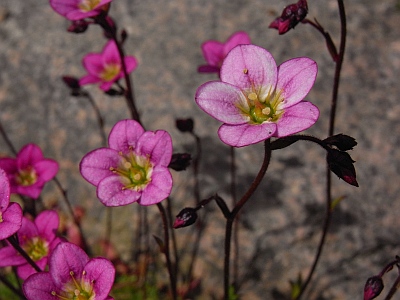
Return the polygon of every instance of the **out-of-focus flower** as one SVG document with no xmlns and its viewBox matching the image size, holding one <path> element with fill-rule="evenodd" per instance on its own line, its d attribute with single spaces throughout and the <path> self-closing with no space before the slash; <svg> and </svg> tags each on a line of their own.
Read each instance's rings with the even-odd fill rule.
<svg viewBox="0 0 400 300">
<path fill-rule="evenodd" d="M 203 43 L 201 47 L 202 49 L 203 55 L 208 65 L 203 65 L 198 67 L 198 72 L 203 73 L 218 73 L 225 58 L 229 51 L 238 45 L 245 44 L 250 44 L 251 42 L 250 38 L 247 33 L 243 31 L 239 31 L 231 35 L 225 43 L 222 43 L 214 40 L 210 40 Z"/>
<path fill-rule="evenodd" d="M 22 225 L 17 233 L 19 242 L 21 247 L 37 265 L 43 271 L 47 265 L 48 257 L 56 246 L 61 242 L 61 239 L 56 236 L 57 229 L 59 224 L 59 218 L 57 213 L 51 210 L 47 210 L 40 213 L 33 222 L 25 217 L 22 220 Z M 0 249 L 0 267 L 11 266 L 17 266 L 17 272 L 19 277 L 25 279 L 36 272 L 34 268 L 21 256 L 13 246 L 10 245 Z"/>
<path fill-rule="evenodd" d="M 176 127 L 182 132 L 193 132 L 194 126 L 194 120 L 191 118 L 187 118 L 189 119 L 177 119 L 176 122 Z"/>
<path fill-rule="evenodd" d="M 268 27 L 271 28 L 278 29 L 279 34 L 283 34 L 293 28 L 306 17 L 308 11 L 307 0 L 299 0 L 297 3 L 289 5 L 285 7 L 280 17 L 274 20 Z"/>
<path fill-rule="evenodd" d="M 10 183 L 11 193 L 15 193 L 33 198 L 34 199 L 38 198 L 46 182 L 47 182 L 54 178 L 59 168 L 57 162 L 51 159 L 44 158 L 41 150 L 36 144 L 26 144 L 19 152 L 15 158 L 4 157 L 6 158 L 0 158 L 0 166 L 7 174 Z"/>
<path fill-rule="evenodd" d="M 142 205 L 152 205 L 160 202 L 169 196 L 172 188 L 172 177 L 168 167 L 171 160 L 172 152 L 172 143 L 171 138 L 168 132 L 162 130 L 154 131 L 145 131 L 138 122 L 131 120 L 122 120 L 115 125 L 110 133 L 108 141 L 109 147 L 105 148 L 96 149 L 84 156 L 80 164 L 80 170 L 83 177 L 90 183 L 97 186 L 97 196 L 102 203 L 107 206 L 121 206 L 136 202 Z"/>
<path fill-rule="evenodd" d="M 177 153 L 172 155 L 171 161 L 168 167 L 176 171 L 181 171 L 186 170 L 186 168 L 190 165 L 191 159 L 192 159 L 190 154 L 186 153 Z"/>
<path fill-rule="evenodd" d="M 20 229 L 22 222 L 22 209 L 18 203 L 10 203 L 10 186 L 9 181 L 5 172 L 0 168 L 0 240 L 6 239 L 15 233 Z"/>
<path fill-rule="evenodd" d="M 100 14 L 104 10 L 108 10 L 108 4 L 113 0 L 50 0 L 50 5 L 54 11 L 68 19 L 73 21 L 82 19 L 90 17 L 94 17 Z"/>
<path fill-rule="evenodd" d="M 66 242 L 62 242 L 56 247 L 50 257 L 49 264 L 49 272 L 42 272 L 31 275 L 23 284 L 23 291 L 28 300 L 80 299 L 106 300 L 113 299 L 108 295 L 112 287 L 115 276 L 115 270 L 111 262 L 104 258 L 96 258 L 90 259 L 86 253 L 80 248 L 74 244 Z"/>
<path fill-rule="evenodd" d="M 317 73 L 317 66 L 315 61 L 304 57 L 291 59 L 277 67 L 272 55 L 266 50 L 254 45 L 239 45 L 232 50 L 225 59 L 220 72 L 221 81 L 209 81 L 198 88 L 195 97 L 196 102 L 204 111 L 223 123 L 218 132 L 220 138 L 224 143 L 236 147 L 240 147 L 254 144 L 272 137 L 284 137 L 305 130 L 314 124 L 319 116 L 319 108 L 308 102 L 302 101 L 314 84 Z"/>
<path fill-rule="evenodd" d="M 347 152 L 342 151 L 335 149 L 329 149 L 327 156 L 327 161 L 329 169 L 339 177 L 349 184 L 358 187 L 358 183 L 356 179 L 356 172 L 353 164 L 355 162 Z"/>
<path fill-rule="evenodd" d="M 100 88 L 104 91 L 108 91 L 115 82 L 124 76 L 124 72 L 122 67 L 121 58 L 115 41 L 109 40 L 103 49 L 101 53 L 88 53 L 83 59 L 83 65 L 88 72 L 88 75 L 86 75 L 79 80 L 79 85 L 84 85 L 96 83 L 100 83 Z M 127 73 L 132 72 L 137 66 L 137 62 L 134 56 L 126 56 L 124 59 Z"/>
</svg>

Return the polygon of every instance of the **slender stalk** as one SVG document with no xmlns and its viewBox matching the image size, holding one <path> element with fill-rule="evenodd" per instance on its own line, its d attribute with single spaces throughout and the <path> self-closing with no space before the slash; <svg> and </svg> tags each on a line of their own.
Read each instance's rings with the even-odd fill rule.
<svg viewBox="0 0 400 300">
<path fill-rule="evenodd" d="M 400 285 L 400 273 L 399 275 L 394 283 L 391 288 L 384 300 L 388 300 L 392 299 L 392 298 L 397 291 Z"/>
<path fill-rule="evenodd" d="M 340 80 L 341 70 L 344 57 L 347 30 L 346 25 L 346 18 L 345 9 L 344 5 L 343 0 L 338 0 L 338 5 L 340 17 L 341 27 L 341 35 L 339 51 L 338 57 L 336 64 L 333 87 L 332 96 L 330 115 L 329 124 L 329 131 L 328 136 L 332 136 L 334 132 L 338 93 Z M 321 237 L 315 258 L 312 266 L 299 294 L 295 299 L 300 300 L 303 294 L 311 280 L 322 253 L 330 223 L 331 219 L 332 210 L 331 209 L 332 198 L 331 191 L 332 188 L 331 183 L 331 172 L 327 166 L 326 177 L 326 215 L 322 233 Z"/>
<path fill-rule="evenodd" d="M 0 124 L 0 132 L 4 140 L 11 151 L 15 156 L 17 153 L 17 152 L 8 136 L 5 131 L 3 127 L 1 121 Z"/>
<path fill-rule="evenodd" d="M 175 230 L 172 230 L 171 233 L 172 244 L 174 257 L 175 262 L 174 266 L 175 268 L 174 270 L 175 274 L 178 274 L 179 266 L 179 259 L 177 242 L 175 232 Z M 167 209 L 168 219 L 171 220 L 173 219 L 172 212 L 171 198 L 170 200 L 169 196 L 166 201 L 167 201 Z"/>
<path fill-rule="evenodd" d="M 40 269 L 37 265 L 31 258 L 22 248 L 15 237 L 12 236 L 7 239 L 10 244 L 17 250 L 20 255 L 24 257 L 27 262 L 34 268 L 36 272 L 40 272 L 44 271 Z"/>
<path fill-rule="evenodd" d="M 235 287 L 235 292 L 237 292 L 239 273 L 239 223 L 240 215 L 238 215 L 234 222 L 233 233 L 233 280 Z M 230 165 L 231 181 L 231 186 L 230 186 L 233 208 L 237 204 L 236 185 L 236 165 L 235 148 L 230 146 L 230 153 L 231 161 L 230 159 L 231 167 Z"/>
<path fill-rule="evenodd" d="M 163 251 L 165 255 L 166 259 L 167 267 L 169 273 L 171 290 L 173 299 L 176 300 L 177 298 L 176 279 L 176 275 L 173 268 L 170 256 L 169 237 L 169 229 L 166 212 L 164 208 L 161 203 L 157 203 L 157 206 L 160 212 L 160 214 L 162 218 L 163 227 L 164 231 L 164 247 Z"/>
<path fill-rule="evenodd" d="M 237 215 L 241 209 L 247 202 L 253 194 L 261 182 L 264 177 L 269 165 L 271 155 L 270 138 L 264 142 L 264 157 L 262 165 L 255 179 L 252 184 L 247 191 L 235 206 L 227 218 L 226 228 L 225 233 L 225 245 L 224 268 L 224 299 L 227 300 L 229 299 L 230 269 L 230 260 L 231 240 L 233 223 Z"/>
</svg>

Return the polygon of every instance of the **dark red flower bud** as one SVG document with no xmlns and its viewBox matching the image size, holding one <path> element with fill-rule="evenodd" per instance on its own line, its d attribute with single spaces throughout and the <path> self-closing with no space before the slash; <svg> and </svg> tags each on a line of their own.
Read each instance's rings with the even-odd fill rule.
<svg viewBox="0 0 400 300">
<path fill-rule="evenodd" d="M 106 94 L 110 96 L 120 96 L 124 94 L 124 91 L 122 90 L 118 90 L 111 88 L 109 90 L 105 91 L 105 95 Z"/>
<path fill-rule="evenodd" d="M 75 33 L 82 33 L 86 31 L 90 23 L 82 19 L 83 20 L 79 20 L 73 21 L 67 29 L 68 32 Z"/>
<path fill-rule="evenodd" d="M 352 150 L 357 144 L 356 140 L 350 136 L 342 134 L 338 134 L 327 138 L 323 141 L 328 145 L 337 147 L 339 150 L 344 151 Z"/>
<path fill-rule="evenodd" d="M 347 152 L 342 151 L 335 149 L 329 149 L 327 156 L 327 162 L 330 170 L 334 173 L 340 178 L 351 185 L 358 187 L 358 183 L 356 179 L 356 172 L 353 163 L 355 162 L 350 156 Z"/>
<path fill-rule="evenodd" d="M 283 34 L 293 28 L 306 17 L 308 11 L 307 0 L 299 0 L 297 3 L 289 5 L 285 7 L 280 17 L 274 20 L 269 26 L 269 28 L 274 28 L 279 30 L 279 34 Z"/>
<path fill-rule="evenodd" d="M 186 170 L 186 168 L 190 165 L 191 159 L 192 159 L 190 154 L 186 153 L 177 153 L 172 155 L 171 161 L 168 167 L 176 171 L 181 171 Z"/>
<path fill-rule="evenodd" d="M 63 76 L 62 79 L 67 86 L 72 89 L 80 89 L 80 87 L 79 80 L 77 78 L 70 76 Z"/>
<path fill-rule="evenodd" d="M 197 216 L 196 209 L 192 208 L 183 208 L 176 217 L 175 221 L 173 225 L 173 228 L 177 229 L 178 228 L 186 227 L 191 225 L 194 224 L 197 219 Z"/>
<path fill-rule="evenodd" d="M 193 119 L 189 118 L 187 119 L 177 119 L 176 122 L 176 127 L 182 132 L 193 132 L 194 124 L 194 123 Z"/>
<path fill-rule="evenodd" d="M 369 278 L 368 279 L 364 288 L 364 300 L 370 300 L 375 298 L 380 294 L 384 287 L 384 285 L 381 277 L 379 276 L 374 276 Z"/>
</svg>

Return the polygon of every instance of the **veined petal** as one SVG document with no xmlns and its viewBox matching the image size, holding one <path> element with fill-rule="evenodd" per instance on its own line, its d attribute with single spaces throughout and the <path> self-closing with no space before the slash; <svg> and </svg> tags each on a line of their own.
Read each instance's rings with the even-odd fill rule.
<svg viewBox="0 0 400 300">
<path fill-rule="evenodd" d="M 223 50 L 224 46 L 223 44 L 219 42 L 214 40 L 210 40 L 203 43 L 201 47 L 203 54 L 204 57 L 208 64 L 212 66 L 219 66 L 219 63 L 223 62 L 224 56 Z"/>
<path fill-rule="evenodd" d="M 10 199 L 10 186 L 9 181 L 7 175 L 4 170 L 0 169 L 0 213 L 2 212 L 8 207 Z"/>
<path fill-rule="evenodd" d="M 278 74 L 277 91 L 281 91 L 284 101 L 282 108 L 286 108 L 291 106 L 303 100 L 308 93 L 312 87 L 315 81 L 317 74 L 317 66 L 316 62 L 310 59 L 305 57 L 295 58 L 287 61 L 281 64 L 278 68 Z"/>
<path fill-rule="evenodd" d="M 41 179 L 47 182 L 54 178 L 57 173 L 59 169 L 58 163 L 55 161 L 51 159 L 43 159 L 43 160 L 34 164 L 34 168 L 37 173 Z"/>
<path fill-rule="evenodd" d="M 125 205 L 130 204 L 137 201 L 141 197 L 141 193 L 128 188 L 123 190 L 123 185 L 120 180 L 120 177 L 117 175 L 113 176 L 107 177 L 100 181 L 97 188 L 97 196 L 102 203 L 106 206 L 121 206 Z"/>
<path fill-rule="evenodd" d="M 275 133 L 276 129 L 276 123 L 264 123 L 259 125 L 246 124 L 238 125 L 230 125 L 224 124 L 219 128 L 218 133 L 221 140 L 225 143 L 231 146 L 237 147 L 241 147 L 257 143 L 265 140 L 271 137 Z"/>
<path fill-rule="evenodd" d="M 17 164 L 19 169 L 24 169 L 29 166 L 31 166 L 37 162 L 42 160 L 43 159 L 43 155 L 41 150 L 37 145 L 33 144 L 27 144 L 21 149 L 17 155 Z"/>
<path fill-rule="evenodd" d="M 60 294 L 60 289 L 53 283 L 51 275 L 47 272 L 40 272 L 42 273 L 37 273 L 30 276 L 23 284 L 23 288 L 24 294 L 28 300 L 35 300 L 39 299 L 44 300 L 54 300 L 54 296 L 50 293 L 53 291 Z"/>
<path fill-rule="evenodd" d="M 137 122 L 133 120 L 122 120 L 115 124 L 110 133 L 108 139 L 109 147 L 118 151 L 125 153 L 131 152 L 131 148 L 135 149 L 137 147 L 137 143 L 140 136 L 145 132 L 142 126 Z"/>
<path fill-rule="evenodd" d="M 110 169 L 110 167 L 117 168 L 121 158 L 117 150 L 112 149 L 108 148 L 100 148 L 90 152 L 83 157 L 80 163 L 80 171 L 82 176 L 90 183 L 97 186 L 100 181 L 106 177 L 114 175 L 114 174 Z"/>
<path fill-rule="evenodd" d="M 46 210 L 44 211 L 43 211 L 36 217 L 34 222 L 38 230 L 39 235 L 44 238 L 49 242 L 51 242 L 56 236 L 56 232 L 59 225 L 59 218 L 57 212 L 53 210 Z"/>
<path fill-rule="evenodd" d="M 253 89 L 258 90 L 262 88 L 266 90 L 274 90 L 277 80 L 277 67 L 274 59 L 268 51 L 260 47 L 253 45 L 239 45 L 230 51 L 226 57 L 222 66 L 220 76 L 222 81 L 226 82 L 245 90 Z"/>
<path fill-rule="evenodd" d="M 154 169 L 152 175 L 152 180 L 144 190 L 140 199 L 138 202 L 139 204 L 144 206 L 151 205 L 158 203 L 165 199 L 170 195 L 172 188 L 172 176 L 170 172 L 167 168 L 160 167 Z"/>
<path fill-rule="evenodd" d="M 67 283 L 71 281 L 71 271 L 76 277 L 81 275 L 85 265 L 88 263 L 89 259 L 88 255 L 80 248 L 74 244 L 67 242 L 63 242 L 58 245 L 54 250 L 50 258 L 49 263 L 49 271 L 51 275 L 52 279 L 54 283 L 57 287 L 61 288 Z"/>
<path fill-rule="evenodd" d="M 231 35 L 228 39 L 224 45 L 224 55 L 226 56 L 230 50 L 232 50 L 235 46 L 240 45 L 251 44 L 251 42 L 250 38 L 247 33 L 243 31 L 239 31 Z"/>
<path fill-rule="evenodd" d="M 88 282 L 93 282 L 93 289 L 97 299 L 105 299 L 108 295 L 111 289 L 114 282 L 115 274 L 115 269 L 111 262 L 104 258 L 93 258 L 88 262 L 84 268 L 86 272 L 85 279 Z"/>
<path fill-rule="evenodd" d="M 212 81 L 204 84 L 199 87 L 196 92 L 195 99 L 196 103 L 207 113 L 218 120 L 228 124 L 243 124 L 248 122 L 248 118 L 242 113 L 241 108 L 245 111 L 249 110 L 247 101 L 244 95 L 240 89 L 232 85 L 218 81 Z"/>
<path fill-rule="evenodd" d="M 0 223 L 0 240 L 7 238 L 15 233 L 21 228 L 22 220 L 22 210 L 19 204 L 17 203 L 12 203 L 4 210 L 2 210 L 2 217 L 3 221 L 1 222 Z"/>
<path fill-rule="evenodd" d="M 1 248 L 0 249 L 0 267 L 15 266 L 21 265 L 26 263 L 26 260 L 15 250 L 13 246 L 10 246 L 12 245 Z"/>
<path fill-rule="evenodd" d="M 317 107 L 309 102 L 301 102 L 291 107 L 287 108 L 277 123 L 277 129 L 274 135 L 276 137 L 282 137 L 297 133 L 306 129 L 312 126 L 317 120 L 319 116 L 319 111 Z"/>
<path fill-rule="evenodd" d="M 150 161 L 155 165 L 159 165 L 167 167 L 171 160 L 172 152 L 172 140 L 168 132 L 161 130 L 154 131 L 156 132 L 147 131 L 141 135 L 138 141 L 137 146 L 136 152 L 141 155 L 150 157 Z"/>
</svg>

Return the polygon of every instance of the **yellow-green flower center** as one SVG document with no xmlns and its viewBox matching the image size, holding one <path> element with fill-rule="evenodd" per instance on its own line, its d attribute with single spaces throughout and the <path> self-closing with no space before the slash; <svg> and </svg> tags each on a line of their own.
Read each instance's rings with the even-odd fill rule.
<svg viewBox="0 0 400 300">
<path fill-rule="evenodd" d="M 101 1 L 102 0 L 81 0 L 81 1 L 78 5 L 79 9 L 84 12 L 88 12 L 93 10 Z"/>
<path fill-rule="evenodd" d="M 106 64 L 102 72 L 100 74 L 100 78 L 104 81 L 110 81 L 114 79 L 120 72 L 121 70 L 121 66 L 118 64 Z"/>
<path fill-rule="evenodd" d="M 0 210 L 0 223 L 4 222 L 3 221 L 2 212 Z"/>
<path fill-rule="evenodd" d="M 261 124 L 265 122 L 277 122 L 282 115 L 284 111 L 282 109 L 280 104 L 282 104 L 284 100 L 281 91 L 271 91 L 271 87 L 268 92 L 263 91 L 263 89 L 256 90 L 252 89 L 249 91 L 244 91 L 243 93 L 246 98 L 246 100 L 248 107 L 239 107 L 240 110 L 249 118 L 249 122 L 255 124 Z"/>
<path fill-rule="evenodd" d="M 111 167 L 110 170 L 115 173 L 119 174 L 122 182 L 124 186 L 123 189 L 132 189 L 136 191 L 140 191 L 144 189 L 151 180 L 151 176 L 153 169 L 153 167 L 150 161 L 149 157 L 145 156 L 136 155 L 132 150 L 129 154 L 125 155 L 120 152 L 121 160 L 118 167 L 116 168 Z"/>
<path fill-rule="evenodd" d="M 36 183 L 38 177 L 36 172 L 34 168 L 30 166 L 29 167 L 23 170 L 20 170 L 16 175 L 16 181 L 18 185 L 27 186 L 29 186 L 35 183 Z"/>
<path fill-rule="evenodd" d="M 66 284 L 63 288 L 63 291 L 58 295 L 56 291 L 52 291 L 51 294 L 62 300 L 66 300 L 70 299 L 75 300 L 93 300 L 96 298 L 96 294 L 93 289 L 94 281 L 89 281 L 85 279 L 86 271 L 82 271 L 82 276 L 80 280 L 77 280 L 73 271 L 70 271 L 71 281 Z"/>
<path fill-rule="evenodd" d="M 39 237 L 33 237 L 33 238 L 26 241 L 22 246 L 24 250 L 29 256 L 33 261 L 37 261 L 44 257 L 48 255 L 49 251 L 49 247 L 48 242 Z"/>
</svg>

